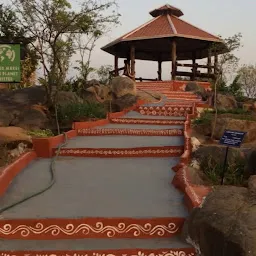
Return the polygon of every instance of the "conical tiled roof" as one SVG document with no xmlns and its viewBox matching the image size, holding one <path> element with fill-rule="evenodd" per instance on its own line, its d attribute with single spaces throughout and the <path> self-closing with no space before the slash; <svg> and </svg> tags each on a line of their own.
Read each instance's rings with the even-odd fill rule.
<svg viewBox="0 0 256 256">
<path fill-rule="evenodd" d="M 198 43 L 193 41 L 193 44 L 198 44 L 199 47 L 193 47 L 198 48 L 202 47 L 205 51 L 205 43 L 212 43 L 214 42 L 223 44 L 223 42 L 220 38 L 194 26 L 191 24 L 179 18 L 179 17 L 183 15 L 182 11 L 179 9 L 169 5 L 165 5 L 149 13 L 154 17 L 154 18 L 136 29 L 126 34 L 118 39 L 114 41 L 102 48 L 103 50 L 108 52 L 114 54 L 114 48 L 116 45 L 119 49 L 121 43 L 123 48 L 126 41 L 127 42 L 136 41 L 136 43 L 141 42 L 141 44 L 143 40 L 147 40 L 175 38 L 182 40 L 185 45 L 184 40 L 188 40 L 187 44 L 190 44 L 189 40 L 198 40 Z M 201 56 L 204 57 L 205 53 Z"/>
</svg>

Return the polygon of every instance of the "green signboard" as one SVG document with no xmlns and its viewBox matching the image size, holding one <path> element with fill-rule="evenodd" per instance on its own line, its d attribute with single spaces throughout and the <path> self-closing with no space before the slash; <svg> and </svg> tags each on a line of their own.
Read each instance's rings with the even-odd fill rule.
<svg viewBox="0 0 256 256">
<path fill-rule="evenodd" d="M 20 45 L 18 44 L 0 44 L 0 83 L 11 83 L 20 82 L 21 78 L 21 70 L 20 49 Z"/>
</svg>

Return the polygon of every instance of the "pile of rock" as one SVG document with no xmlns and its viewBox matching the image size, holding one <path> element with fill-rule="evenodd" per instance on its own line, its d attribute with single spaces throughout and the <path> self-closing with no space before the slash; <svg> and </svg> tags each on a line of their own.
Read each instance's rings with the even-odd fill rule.
<svg viewBox="0 0 256 256">
<path fill-rule="evenodd" d="M 251 176 L 247 188 L 243 187 L 221 186 L 215 187 L 212 193 L 209 194 L 201 207 L 193 210 L 184 227 L 184 235 L 188 242 L 192 243 L 198 250 L 198 255 L 211 256 L 221 255 L 240 256 L 249 256 L 256 255 L 256 176 Z"/>
</svg>

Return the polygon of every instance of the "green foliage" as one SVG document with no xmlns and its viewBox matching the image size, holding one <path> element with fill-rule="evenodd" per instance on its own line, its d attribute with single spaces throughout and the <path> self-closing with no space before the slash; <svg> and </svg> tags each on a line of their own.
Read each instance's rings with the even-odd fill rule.
<svg viewBox="0 0 256 256">
<path fill-rule="evenodd" d="M 225 78 L 221 78 L 218 80 L 217 87 L 217 91 L 223 94 L 230 94 L 236 97 L 242 97 L 243 95 L 241 84 L 239 83 L 240 75 L 238 74 L 230 84 L 227 83 Z M 211 86 L 214 87 L 214 85 Z"/>
<path fill-rule="evenodd" d="M 200 117 L 195 119 L 192 121 L 194 125 L 209 125 L 211 122 L 213 118 L 213 111 L 209 110 L 207 110 L 203 112 Z"/>
<path fill-rule="evenodd" d="M 33 137 L 50 137 L 54 136 L 53 132 L 51 130 L 47 129 L 45 130 L 37 130 L 29 131 L 28 134 L 29 135 Z"/>
<path fill-rule="evenodd" d="M 239 83 L 240 77 L 239 73 L 237 76 L 236 74 L 236 76 L 232 82 L 229 87 L 229 92 L 236 97 L 242 97 L 243 95 L 241 84 Z"/>
<path fill-rule="evenodd" d="M 38 65 L 38 60 L 39 58 L 35 50 L 28 45 L 34 40 L 27 36 L 27 32 L 26 28 L 19 23 L 18 20 L 17 14 L 12 10 L 10 6 L 4 6 L 3 3 L 0 7 L 0 30 L 1 42 L 8 43 L 17 43 L 17 42 L 21 43 L 21 51 L 23 58 L 21 64 L 22 76 L 21 83 L 10 86 L 12 89 L 17 88 L 22 88 L 27 87 L 32 85 L 31 77 L 35 71 Z"/>
<path fill-rule="evenodd" d="M 98 69 L 97 69 L 96 73 L 99 79 L 99 82 L 102 84 L 106 85 L 108 84 L 110 79 L 110 75 L 109 72 L 113 70 L 113 67 L 110 65 L 103 65 Z"/>
<path fill-rule="evenodd" d="M 238 115 L 247 114 L 251 113 L 249 111 L 241 108 L 237 108 L 235 109 L 219 110 L 218 109 L 218 114 L 236 114 Z"/>
<path fill-rule="evenodd" d="M 55 94 L 65 82 L 67 73 L 70 67 L 70 60 L 74 53 L 78 51 L 80 46 L 76 44 L 76 36 L 79 35 L 85 51 L 90 56 L 96 40 L 108 30 L 112 26 L 118 22 L 119 15 L 116 12 L 116 0 L 107 0 L 103 2 L 99 0 L 93 0 L 77 1 L 75 9 L 68 0 L 12 0 L 12 9 L 16 12 L 18 19 L 13 23 L 19 24 L 26 29 L 26 34 L 36 40 L 36 44 L 32 43 L 33 49 L 39 54 L 43 70 L 43 77 L 40 76 L 42 84 L 46 87 L 48 104 L 49 106 L 53 106 L 55 101 Z M 90 61 L 85 69 L 90 70 Z M 90 38 L 92 38 L 93 45 L 90 45 Z"/>
<path fill-rule="evenodd" d="M 245 180 L 244 172 L 245 168 L 245 160 L 238 156 L 237 156 L 235 161 L 227 164 L 227 167 L 225 175 L 225 185 L 234 185 L 239 186 L 244 184 Z M 215 159 L 213 156 L 210 156 L 205 158 L 201 160 L 200 166 L 201 170 L 202 170 L 214 186 L 215 185 L 220 185 L 223 171 L 223 164 L 221 164 L 217 161 Z"/>
<path fill-rule="evenodd" d="M 97 103 L 91 103 L 87 102 L 89 103 L 72 103 L 62 106 L 58 106 L 57 110 L 58 112 L 58 118 L 60 122 L 64 123 L 84 120 L 90 118 L 105 118 L 106 116 L 106 111 L 104 107 L 104 105 Z"/>
<path fill-rule="evenodd" d="M 244 66 L 240 68 L 238 72 L 239 76 L 239 82 L 241 85 L 241 87 L 246 97 L 254 99 L 256 98 L 256 65 L 244 65 Z"/>
</svg>

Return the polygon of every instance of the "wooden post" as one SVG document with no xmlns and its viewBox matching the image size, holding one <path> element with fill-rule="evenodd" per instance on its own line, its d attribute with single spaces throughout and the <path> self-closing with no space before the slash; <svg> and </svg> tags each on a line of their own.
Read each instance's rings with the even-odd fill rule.
<svg viewBox="0 0 256 256">
<path fill-rule="evenodd" d="M 161 81 L 162 79 L 162 61 L 158 61 L 158 80 Z"/>
<path fill-rule="evenodd" d="M 176 42 L 174 39 L 172 42 L 172 80 L 175 80 L 176 78 L 176 73 L 177 65 L 176 67 L 177 55 L 177 47 Z"/>
<path fill-rule="evenodd" d="M 218 56 L 216 52 L 215 51 L 214 60 L 214 74 L 217 75 L 218 73 Z"/>
<path fill-rule="evenodd" d="M 192 65 L 193 63 L 192 74 L 191 79 L 193 82 L 196 78 L 197 67 L 196 64 L 197 66 L 196 61 L 196 52 L 193 52 L 192 55 Z"/>
<path fill-rule="evenodd" d="M 210 48 L 208 51 L 208 64 L 207 62 L 208 68 L 208 74 L 210 75 L 212 72 L 212 68 L 211 67 L 212 63 L 211 59 L 212 55 L 212 52 Z"/>
<path fill-rule="evenodd" d="M 119 75 L 118 68 L 118 58 L 119 57 L 115 56 L 114 66 L 115 72 L 115 76 L 118 76 Z"/>
<path fill-rule="evenodd" d="M 135 80 L 135 48 L 133 44 L 130 49 L 130 53 L 131 67 L 131 75 L 134 80 Z"/>
</svg>

